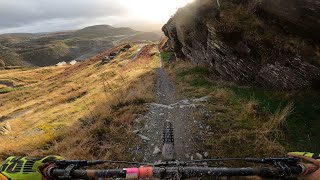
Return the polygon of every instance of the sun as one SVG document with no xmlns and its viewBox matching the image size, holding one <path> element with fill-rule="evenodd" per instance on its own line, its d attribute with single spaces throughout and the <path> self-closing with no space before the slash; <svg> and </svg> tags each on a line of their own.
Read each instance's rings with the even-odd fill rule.
<svg viewBox="0 0 320 180">
<path fill-rule="evenodd" d="M 129 18 L 138 18 L 142 20 L 145 20 L 156 23 L 162 23 L 162 24 L 166 23 L 169 18 L 176 12 L 178 8 L 182 7 L 189 3 L 193 2 L 195 0 L 122 0 L 123 5 L 128 9 L 128 13 L 131 17 Z"/>
</svg>

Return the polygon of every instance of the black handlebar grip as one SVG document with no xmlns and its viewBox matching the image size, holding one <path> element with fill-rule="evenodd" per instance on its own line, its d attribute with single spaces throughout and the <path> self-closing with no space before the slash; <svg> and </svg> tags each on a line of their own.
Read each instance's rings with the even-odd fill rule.
<svg viewBox="0 0 320 180">
<path fill-rule="evenodd" d="M 126 171 L 123 169 L 112 169 L 108 170 L 75 170 L 71 171 L 70 176 L 74 179 L 80 178 L 81 179 L 88 179 L 105 178 L 126 178 Z M 53 168 L 49 173 L 50 176 L 56 178 L 64 177 L 65 173 L 66 173 L 64 169 L 59 169 Z"/>
</svg>

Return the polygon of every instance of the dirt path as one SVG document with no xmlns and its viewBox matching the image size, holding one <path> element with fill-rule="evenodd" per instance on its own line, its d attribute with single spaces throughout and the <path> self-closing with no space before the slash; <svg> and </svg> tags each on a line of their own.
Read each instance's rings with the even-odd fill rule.
<svg viewBox="0 0 320 180">
<path fill-rule="evenodd" d="M 197 133 L 198 127 L 198 122 L 193 115 L 195 111 L 201 111 L 202 108 L 200 103 L 208 98 L 205 98 L 177 101 L 175 94 L 175 89 L 173 84 L 170 79 L 161 66 L 161 61 L 160 66 L 156 71 L 157 78 L 155 87 L 156 97 L 156 103 L 148 104 L 149 112 L 137 120 L 139 126 L 137 127 L 139 131 L 138 134 L 144 141 L 144 147 L 137 148 L 137 154 L 142 157 L 144 162 L 153 162 L 163 159 L 161 158 L 162 140 L 162 135 L 163 123 L 167 120 L 173 122 L 174 130 L 176 159 L 181 160 L 199 159 L 202 156 L 197 155 L 197 151 L 195 139 L 192 133 Z"/>
</svg>

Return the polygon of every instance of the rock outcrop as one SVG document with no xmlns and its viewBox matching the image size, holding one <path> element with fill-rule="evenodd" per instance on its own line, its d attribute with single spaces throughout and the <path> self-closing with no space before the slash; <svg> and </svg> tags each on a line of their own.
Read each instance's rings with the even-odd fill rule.
<svg viewBox="0 0 320 180">
<path fill-rule="evenodd" d="M 283 26 L 286 26 L 287 30 L 298 34 L 306 37 L 310 37 L 320 42 L 320 0 L 262 0 L 261 8 L 267 16 L 271 16 L 272 19 L 277 19 L 277 23 Z"/>
<path fill-rule="evenodd" d="M 196 64 L 208 67 L 208 68 L 227 79 L 242 84 L 251 84 L 258 85 L 270 88 L 285 89 L 293 89 L 320 88 L 320 65 L 306 60 L 309 57 L 304 57 L 297 54 L 284 55 L 280 56 L 270 57 L 266 60 L 262 58 L 258 51 L 252 52 L 256 45 L 251 43 L 244 38 L 236 32 L 232 32 L 226 35 L 230 40 L 223 38 L 219 32 L 217 25 L 220 19 L 220 11 L 215 1 L 201 1 L 199 0 L 194 3 L 190 4 L 183 8 L 180 8 L 177 12 L 162 29 L 168 38 L 168 46 L 174 51 L 177 58 L 185 58 Z M 309 25 L 298 24 L 304 28 Z M 311 18 L 312 13 L 304 16 Z M 320 5 L 313 8 L 316 10 L 320 7 Z M 311 23 L 316 23 L 320 24 L 319 20 Z M 263 33 L 269 29 L 262 29 Z M 274 51 L 272 46 L 269 51 Z M 267 7 L 272 9 L 270 4 Z M 296 23 L 292 20 L 292 24 Z M 246 29 L 242 29 L 244 32 Z M 309 2 L 308 0 L 303 1 Z"/>
</svg>

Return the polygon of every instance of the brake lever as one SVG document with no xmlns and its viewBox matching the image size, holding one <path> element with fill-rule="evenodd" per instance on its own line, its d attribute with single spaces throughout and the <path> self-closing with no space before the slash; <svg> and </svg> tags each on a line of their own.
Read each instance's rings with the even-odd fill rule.
<svg viewBox="0 0 320 180">
<path fill-rule="evenodd" d="M 282 172 L 282 174 L 278 176 L 280 177 L 291 178 L 293 178 L 293 175 L 289 166 L 293 166 L 298 164 L 300 161 L 300 159 L 298 158 L 293 157 L 290 157 L 286 158 L 261 158 L 263 159 L 255 158 L 246 158 L 245 160 L 248 162 L 258 163 L 271 165 L 275 167 L 281 168 Z"/>
<path fill-rule="evenodd" d="M 285 163 L 281 161 L 277 161 L 279 162 L 275 162 L 274 166 L 279 167 L 281 168 L 283 173 L 279 176 L 281 177 L 286 177 L 293 178 L 293 175 L 288 165 Z"/>
</svg>

